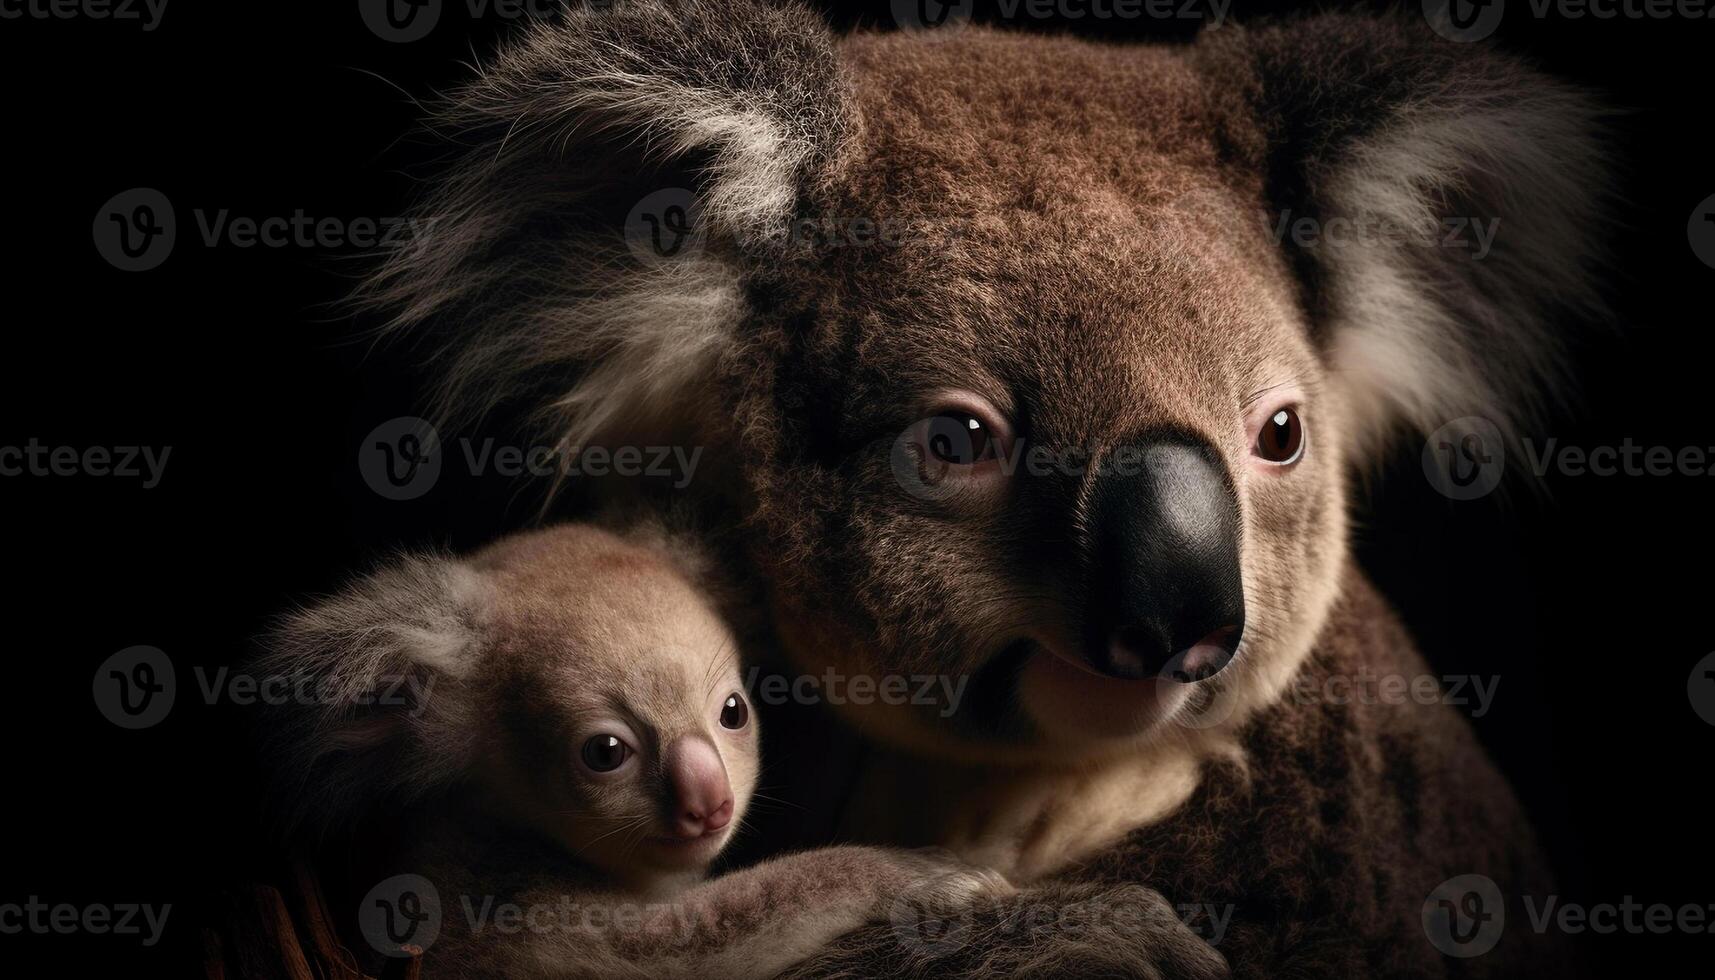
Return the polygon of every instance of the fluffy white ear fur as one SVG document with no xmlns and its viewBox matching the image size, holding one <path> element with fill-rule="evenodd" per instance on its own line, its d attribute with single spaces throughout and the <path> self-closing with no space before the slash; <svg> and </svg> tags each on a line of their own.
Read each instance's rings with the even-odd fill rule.
<svg viewBox="0 0 1715 980">
<path fill-rule="evenodd" d="M 265 651 L 249 668 L 256 677 L 283 680 L 289 693 L 282 703 L 268 703 L 262 740 L 272 754 L 280 816 L 285 829 L 334 826 L 355 817 L 372 804 L 387 799 L 408 800 L 432 793 L 452 781 L 469 763 L 472 705 L 463 681 L 473 673 L 480 650 L 476 623 L 487 589 L 483 579 L 465 564 L 445 557 L 408 556 L 352 584 L 338 594 L 283 618 L 264 639 Z"/>
<path fill-rule="evenodd" d="M 1421 230 L 1431 241 L 1404 240 L 1348 249 L 1327 263 L 1333 366 L 1348 387 L 1367 449 L 1386 434 L 1392 419 L 1425 433 L 1466 415 L 1485 416 L 1509 433 L 1527 424 L 1564 381 L 1558 318 L 1588 316 L 1600 305 L 1594 282 L 1593 190 L 1601 187 L 1602 167 L 1591 138 L 1593 115 L 1587 103 L 1566 91 L 1537 88 L 1498 102 L 1472 101 L 1435 119 L 1405 115 L 1359 147 L 1326 185 L 1331 214 L 1354 215 L 1374 226 Z M 1479 222 L 1490 229 L 1494 240 L 1480 259 Z"/>
<path fill-rule="evenodd" d="M 1406 427 L 1427 433 L 1463 416 L 1482 415 L 1508 434 L 1534 422 L 1539 410 L 1560 396 L 1565 328 L 1599 315 L 1600 222 L 1608 204 L 1607 161 L 1601 148 L 1602 111 L 1591 98 L 1483 45 L 1450 43 L 1416 20 L 1336 15 L 1310 18 L 1259 31 L 1250 37 L 1265 125 L 1274 127 L 1276 185 L 1291 188 L 1281 205 L 1318 220 L 1325 232 L 1338 220 L 1370 234 L 1341 246 L 1325 238 L 1299 258 L 1315 282 L 1312 305 L 1335 372 L 1353 406 L 1359 457 L 1373 456 L 1388 435 Z"/>
<path fill-rule="evenodd" d="M 606 11 L 571 10 L 558 22 L 534 24 L 505 46 L 479 76 L 440 104 L 429 123 L 434 132 L 471 148 L 420 209 L 428 231 L 413 246 L 390 255 L 357 296 L 361 304 L 387 311 L 393 330 L 433 321 L 454 333 L 435 358 L 445 413 L 477 417 L 514 398 L 533 407 L 549 405 L 547 424 L 570 449 L 600 440 L 615 427 L 697 430 L 684 415 L 707 401 L 698 397 L 744 311 L 732 250 L 762 247 L 787 227 L 803 185 L 834 151 L 845 125 L 840 78 L 830 33 L 818 19 L 800 8 L 745 0 L 631 0 Z M 620 219 L 632 202 L 682 181 L 696 190 L 697 235 L 704 246 L 691 257 L 643 263 L 624 246 Z"/>
</svg>

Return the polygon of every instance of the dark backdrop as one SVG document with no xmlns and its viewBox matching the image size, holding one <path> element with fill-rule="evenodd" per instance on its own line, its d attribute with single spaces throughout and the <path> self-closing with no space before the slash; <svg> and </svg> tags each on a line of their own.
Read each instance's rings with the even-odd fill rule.
<svg viewBox="0 0 1715 980">
<path fill-rule="evenodd" d="M 532 517 L 533 487 L 447 472 L 431 494 L 403 503 L 373 494 L 356 470 L 357 444 L 377 423 L 424 408 L 408 352 L 353 343 L 353 324 L 329 309 L 357 267 L 356 249 L 205 246 L 194 215 L 378 218 L 398 214 L 431 154 L 407 140 L 417 97 L 453 82 L 510 24 L 452 2 L 427 40 L 389 44 L 364 27 L 353 0 L 285 4 L 170 3 L 157 27 L 89 19 L 0 19 L 0 75 L 5 105 L 4 354 L 0 356 L 0 445 L 172 447 L 161 485 L 88 477 L 0 477 L 6 563 L 6 793 L 0 901 L 174 902 L 165 942 L 149 951 L 122 937 L 0 936 L 0 959 L 47 952 L 80 964 L 136 955 L 155 972 L 181 974 L 199 898 L 251 862 L 253 769 L 226 712 L 203 706 L 190 667 L 229 664 L 269 615 L 398 544 L 473 546 Z M 1548 476 L 1544 494 L 1453 503 L 1431 490 L 1410 445 L 1391 464 L 1357 529 L 1361 558 L 1408 618 L 1438 671 L 1500 677 L 1495 709 L 1475 724 L 1524 797 L 1576 902 L 1715 903 L 1703 786 L 1715 730 L 1693 713 L 1686 686 L 1693 664 L 1715 647 L 1707 623 L 1713 477 Z M 1687 219 L 1715 187 L 1708 156 L 1708 61 L 1715 21 L 1532 17 L 1524 0 L 1512 0 L 1499 39 L 1627 108 L 1614 149 L 1625 163 L 1625 206 L 1603 228 L 1619 266 L 1613 290 L 1617 330 L 1577 348 L 1583 394 L 1546 432 L 1571 445 L 1715 446 L 1707 405 L 1712 270 L 1687 246 Z M 89 693 L 97 664 L 137 643 L 166 649 L 180 669 L 178 705 L 162 724 L 125 732 L 103 719 Z M 178 213 L 178 244 L 153 272 L 118 272 L 92 244 L 92 219 L 111 196 L 138 186 L 163 191 Z M 1709 954 L 1715 935 L 1593 937 L 1589 951 L 1606 967 L 1677 952 Z M 1014 24 L 1130 36 L 1188 36 L 1195 20 Z M 889 23 L 885 2 L 839 9 L 841 22 Z M 1292 5 L 1237 1 L 1234 16 L 1270 13 Z"/>
</svg>

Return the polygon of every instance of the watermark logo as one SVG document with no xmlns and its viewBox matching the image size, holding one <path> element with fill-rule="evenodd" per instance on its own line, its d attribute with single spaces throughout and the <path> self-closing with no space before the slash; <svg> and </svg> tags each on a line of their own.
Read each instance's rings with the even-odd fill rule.
<svg viewBox="0 0 1715 980">
<path fill-rule="evenodd" d="M 1172 716 L 1173 721 L 1182 727 L 1194 730 L 1203 730 L 1216 727 L 1231 718 L 1242 700 L 1240 692 L 1231 686 L 1221 683 L 1218 676 L 1210 681 L 1189 685 L 1189 695 L 1184 705 L 1175 711 Z M 1165 670 L 1159 679 L 1163 684 L 1178 683 Z"/>
<path fill-rule="evenodd" d="M 1505 906 L 1499 887 L 1488 877 L 1478 874 L 1465 874 L 1443 881 L 1427 897 L 1422 908 L 1422 924 L 1429 941 L 1438 950 L 1447 955 L 1460 958 L 1470 958 L 1489 952 L 1498 943 L 1505 926 Z"/>
<path fill-rule="evenodd" d="M 423 40 L 434 30 L 448 4 L 443 0 L 358 0 L 361 18 L 370 31 L 382 40 L 394 43 L 408 43 Z M 499 19 L 509 21 L 555 22 L 575 12 L 603 13 L 616 6 L 616 0 L 465 0 L 462 6 L 472 20 Z M 672 14 L 671 8 L 650 12 Z"/>
<path fill-rule="evenodd" d="M 365 437 L 359 448 L 358 467 L 364 481 L 374 492 L 389 500 L 403 501 L 418 498 L 430 491 L 439 480 L 442 467 L 442 456 L 439 435 L 434 426 L 419 417 L 403 416 L 381 423 Z"/>
<path fill-rule="evenodd" d="M 1711 195 L 1698 204 L 1693 211 L 1688 223 L 1687 232 L 1690 245 L 1696 257 L 1706 265 L 1715 268 L 1715 195 Z"/>
<path fill-rule="evenodd" d="M 704 447 L 675 445 L 572 446 L 564 443 L 529 446 L 502 444 L 493 439 L 458 438 L 450 447 L 442 442 L 435 426 L 420 418 L 405 415 L 382 424 L 368 434 L 358 448 L 358 467 L 366 483 L 377 493 L 390 500 L 411 500 L 430 492 L 441 477 L 446 460 L 461 462 L 472 477 L 492 475 L 509 478 L 603 479 L 608 478 L 647 479 L 680 491 L 690 485 L 701 462 Z"/>
<path fill-rule="evenodd" d="M 887 914 L 898 943 L 930 959 L 946 956 L 973 942 L 986 942 L 1003 936 L 1031 938 L 1053 935 L 1090 935 L 1098 931 L 1133 935 L 1160 930 L 1173 919 L 1191 933 L 1218 948 L 1228 930 L 1237 907 L 1230 904 L 1197 903 L 1169 904 L 1157 893 L 1141 888 L 1122 889 L 1103 897 L 1072 903 L 1031 901 L 1013 902 L 994 910 L 994 921 L 974 922 L 973 905 L 949 900 L 946 885 L 956 880 L 951 877 L 930 880 L 891 902 Z"/>
<path fill-rule="evenodd" d="M 1687 682 L 1687 693 L 1693 709 L 1706 724 L 1715 725 L 1715 651 L 1700 659 L 1692 670 Z"/>
<path fill-rule="evenodd" d="M 190 210 L 197 243 L 206 248 L 269 249 L 375 250 L 420 247 L 428 238 L 436 222 L 436 217 L 370 217 L 314 216 L 299 208 L 290 213 L 259 216 L 236 214 L 229 208 Z M 150 271 L 165 262 L 178 242 L 176 210 L 165 194 L 152 188 L 136 188 L 114 196 L 98 210 L 91 233 L 98 252 L 113 266 L 125 271 Z"/>
<path fill-rule="evenodd" d="M 196 685 L 186 690 L 210 706 L 224 702 L 240 706 L 292 704 L 392 709 L 414 719 L 427 709 L 436 679 L 432 673 L 409 672 L 380 674 L 361 689 L 352 690 L 337 676 L 306 671 L 257 675 L 223 666 L 213 669 L 194 664 L 191 669 Z M 160 648 L 136 645 L 116 653 L 101 664 L 93 678 L 93 693 L 98 709 L 115 724 L 131 730 L 149 727 L 160 722 L 170 712 L 178 696 L 176 667 Z"/>
<path fill-rule="evenodd" d="M 408 43 L 421 40 L 430 34 L 438 22 L 442 11 L 442 0 L 359 0 L 360 16 L 370 31 L 383 40 L 395 43 Z"/>
<path fill-rule="evenodd" d="M 960 218 L 928 218 L 895 214 L 823 213 L 812 215 L 795 215 L 785 221 L 746 229 L 756 242 L 771 249 L 816 255 L 843 249 L 907 248 L 918 245 L 942 250 L 969 235 L 969 223 Z M 629 253 L 644 264 L 666 263 L 695 257 L 708 244 L 709 232 L 700 222 L 701 204 L 695 191 L 682 187 L 670 187 L 649 192 L 630 209 L 622 228 L 622 237 Z"/>
<path fill-rule="evenodd" d="M 957 28 L 970 24 L 975 0 L 893 0 L 891 8 L 895 23 L 900 29 L 913 30 Z"/>
<path fill-rule="evenodd" d="M 1556 933 L 1569 935 L 1594 934 L 1662 935 L 1676 933 L 1706 935 L 1715 931 L 1715 905 L 1699 903 L 1645 903 L 1628 894 L 1617 902 L 1582 903 L 1564 901 L 1559 894 L 1518 896 L 1524 915 L 1514 923 L 1537 935 Z M 1493 949 L 1506 927 L 1506 900 L 1495 882 L 1482 874 L 1465 874 L 1444 881 L 1426 899 L 1421 913 L 1426 935 L 1435 948 L 1450 956 L 1464 958 L 1479 956 Z"/>
<path fill-rule="evenodd" d="M 1036 20 L 1074 21 L 1092 20 L 1097 21 L 1175 20 L 1205 22 L 1209 28 L 1217 28 L 1224 23 L 1231 6 L 1231 0 L 997 0 L 991 8 L 993 18 L 1003 21 Z M 971 23 L 974 0 L 893 0 L 892 7 L 895 23 L 902 29 L 947 31 Z"/>
<path fill-rule="evenodd" d="M 1504 16 L 1504 0 L 1423 0 L 1424 15 L 1432 28 L 1444 38 L 1461 43 L 1479 41 L 1492 35 L 1498 28 Z"/>
<path fill-rule="evenodd" d="M 261 675 L 234 671 L 226 665 L 212 671 L 198 664 L 192 668 L 199 692 L 205 703 L 212 705 L 224 701 L 241 706 L 266 705 L 338 705 L 344 707 L 389 708 L 415 719 L 425 711 L 435 683 L 435 675 L 431 673 L 389 673 L 376 676 L 361 690 L 350 690 L 338 676 L 305 671 Z"/>
<path fill-rule="evenodd" d="M 1425 474 L 1437 491 L 1453 500 L 1472 500 L 1487 495 L 1499 485 L 1504 472 L 1506 448 L 1500 429 L 1495 423 L 1479 416 L 1468 416 L 1448 422 L 1429 436 L 1422 452 L 1422 463 Z"/>
<path fill-rule="evenodd" d="M 626 218 L 623 232 L 627 248 L 640 260 L 647 263 L 687 258 L 700 248 L 701 239 L 698 233 L 698 202 L 694 192 L 681 186 L 654 191 L 637 202 Z"/>
<path fill-rule="evenodd" d="M 162 192 L 151 188 L 134 188 L 112 196 L 98 211 L 93 221 L 92 236 L 96 249 L 108 263 L 123 271 L 134 272 L 149 271 L 163 264 L 172 252 L 176 238 L 176 217 L 172 204 Z"/>
<path fill-rule="evenodd" d="M 1669 19 L 1706 20 L 1715 14 L 1709 0 L 1528 0 L 1524 15 L 1539 21 L 1553 16 L 1566 20 L 1664 20 Z M 1474 42 L 1490 37 L 1499 28 L 1505 13 L 1505 0 L 1424 0 L 1422 9 L 1427 22 L 1439 35 L 1456 42 Z"/>
<path fill-rule="evenodd" d="M 429 948 L 438 936 L 442 922 L 442 911 L 439 893 L 433 884 L 421 876 L 413 874 L 400 874 L 380 882 L 365 895 L 359 909 L 359 929 L 372 947 L 384 955 L 403 958 L 419 955 Z"/>
<path fill-rule="evenodd" d="M 102 714 L 117 727 L 134 730 L 149 728 L 164 720 L 172 709 L 176 695 L 175 671 L 172 662 L 161 648 L 140 645 L 124 649 L 107 658 L 95 671 L 92 684 L 94 702 Z"/>
<path fill-rule="evenodd" d="M 934 958 L 946 955 L 961 948 L 971 941 L 975 924 L 968 904 L 945 901 L 940 897 L 946 890 L 942 885 L 952 880 L 950 875 L 945 881 L 931 880 L 900 894 L 889 906 L 888 917 L 899 942 L 925 956 Z"/>
</svg>

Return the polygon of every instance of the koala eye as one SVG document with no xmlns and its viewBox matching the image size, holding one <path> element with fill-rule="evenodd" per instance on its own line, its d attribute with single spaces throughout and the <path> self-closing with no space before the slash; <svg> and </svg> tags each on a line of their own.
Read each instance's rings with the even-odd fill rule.
<svg viewBox="0 0 1715 980">
<path fill-rule="evenodd" d="M 1009 418 L 989 400 L 971 391 L 956 390 L 939 392 L 928 403 L 928 409 L 891 444 L 890 461 L 895 481 L 907 494 L 921 500 L 961 507 L 980 507 L 994 505 L 1009 473 L 1015 444 Z"/>
<path fill-rule="evenodd" d="M 1271 414 L 1264 420 L 1252 451 L 1260 458 L 1270 463 L 1283 466 L 1296 463 L 1302 454 L 1305 440 L 1303 426 L 1295 409 L 1291 407 L 1282 407 Z"/>
<path fill-rule="evenodd" d="M 967 466 L 997 458 L 999 447 L 999 435 L 977 416 L 964 412 L 947 412 L 929 419 L 924 436 L 925 447 L 932 458 L 943 463 Z"/>
<path fill-rule="evenodd" d="M 748 721 L 749 713 L 748 705 L 736 691 L 725 700 L 720 716 L 720 722 L 723 727 L 732 730 L 738 730 L 744 728 Z"/>
<path fill-rule="evenodd" d="M 582 747 L 581 756 L 584 765 L 594 772 L 599 773 L 612 772 L 624 764 L 632 755 L 632 749 L 622 740 L 616 736 L 608 734 L 601 734 L 588 739 Z"/>
</svg>

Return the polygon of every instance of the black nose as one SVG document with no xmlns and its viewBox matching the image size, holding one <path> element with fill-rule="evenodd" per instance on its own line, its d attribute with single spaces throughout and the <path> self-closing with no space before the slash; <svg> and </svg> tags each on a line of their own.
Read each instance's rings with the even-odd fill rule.
<svg viewBox="0 0 1715 980">
<path fill-rule="evenodd" d="M 1096 476 L 1090 503 L 1090 581 L 1086 657 L 1096 671 L 1119 678 L 1170 677 L 1189 683 L 1214 675 L 1230 661 L 1242 635 L 1245 613 L 1239 560 L 1237 502 L 1218 456 L 1206 445 L 1185 441 L 1164 441 L 1110 453 Z"/>
</svg>

